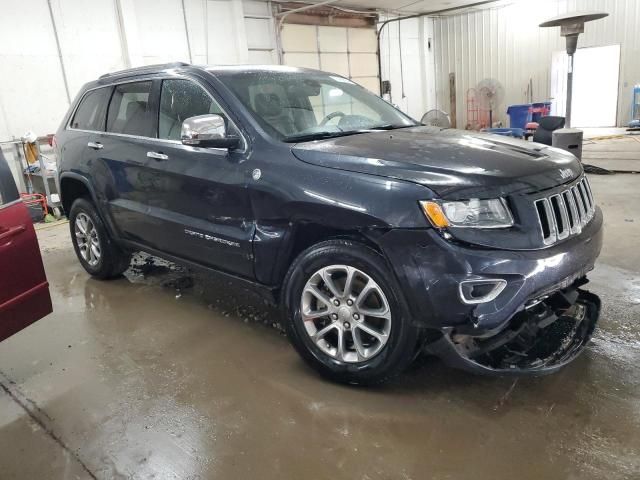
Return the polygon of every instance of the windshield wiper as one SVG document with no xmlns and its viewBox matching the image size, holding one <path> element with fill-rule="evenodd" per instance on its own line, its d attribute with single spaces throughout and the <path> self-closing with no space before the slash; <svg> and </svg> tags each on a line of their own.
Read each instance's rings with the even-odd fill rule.
<svg viewBox="0 0 640 480">
<path fill-rule="evenodd" d="M 283 138 L 283 141 L 291 143 L 296 142 L 301 142 L 333 138 L 357 134 L 364 133 L 367 131 L 355 130 L 350 131 L 334 132 L 320 132 L 305 134 L 287 136 Z"/>
<path fill-rule="evenodd" d="M 319 132 L 304 134 L 287 136 L 283 138 L 283 142 L 302 142 L 323 139 L 333 138 L 351 135 L 361 134 L 373 131 L 384 130 L 392 130 L 404 128 L 414 127 L 419 125 L 403 125 L 385 124 L 376 126 L 358 129 L 335 132 Z"/>
<path fill-rule="evenodd" d="M 419 125 L 407 125 L 403 124 L 399 125 L 395 124 L 383 124 L 385 125 L 380 125 L 371 127 L 363 130 L 363 131 L 372 130 L 390 130 L 406 128 L 418 126 Z"/>
</svg>

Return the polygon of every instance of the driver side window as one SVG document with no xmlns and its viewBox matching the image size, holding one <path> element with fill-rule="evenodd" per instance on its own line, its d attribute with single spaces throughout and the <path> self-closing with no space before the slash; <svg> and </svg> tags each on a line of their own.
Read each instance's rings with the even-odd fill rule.
<svg viewBox="0 0 640 480">
<path fill-rule="evenodd" d="M 224 115 L 218 103 L 200 86 L 190 80 L 178 79 L 162 80 L 159 114 L 158 139 L 180 140 L 182 123 L 186 119 L 195 116 L 207 114 L 213 114 Z"/>
</svg>

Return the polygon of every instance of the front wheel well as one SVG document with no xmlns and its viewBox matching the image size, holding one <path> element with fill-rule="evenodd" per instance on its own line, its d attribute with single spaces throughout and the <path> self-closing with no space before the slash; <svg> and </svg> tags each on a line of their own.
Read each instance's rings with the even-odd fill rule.
<svg viewBox="0 0 640 480">
<path fill-rule="evenodd" d="M 313 223 L 304 223 L 296 226 L 291 233 L 292 237 L 289 242 L 289 247 L 286 251 L 284 261 L 281 262 L 277 277 L 278 284 L 281 286 L 287 271 L 298 256 L 305 250 L 319 243 L 330 240 L 350 240 L 364 245 L 383 255 L 383 253 L 378 245 L 371 239 L 372 235 L 368 235 L 369 232 L 355 229 L 349 230 L 336 229 Z"/>
</svg>

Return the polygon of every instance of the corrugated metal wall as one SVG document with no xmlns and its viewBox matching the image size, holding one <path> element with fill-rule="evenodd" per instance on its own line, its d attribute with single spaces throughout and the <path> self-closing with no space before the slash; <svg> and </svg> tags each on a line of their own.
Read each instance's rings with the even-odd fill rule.
<svg viewBox="0 0 640 480">
<path fill-rule="evenodd" d="M 605 19 L 586 24 L 585 33 L 580 36 L 578 48 L 621 44 L 620 74 L 617 124 L 623 126 L 630 120 L 630 108 L 633 84 L 640 83 L 640 0 L 538 0 L 515 2 L 511 5 L 474 11 L 457 15 L 434 18 L 434 35 L 436 55 L 436 88 L 438 108 L 449 111 L 449 74 L 453 71 L 456 75 L 457 110 L 458 128 L 464 128 L 467 123 L 466 93 L 483 79 L 490 78 L 498 80 L 505 89 L 505 97 L 497 117 L 507 125 L 506 105 L 526 102 L 527 86 L 531 77 L 533 85 L 534 101 L 543 101 L 550 97 L 551 58 L 554 51 L 565 51 L 565 41 L 560 35 L 560 28 L 542 29 L 537 25 L 548 18 L 570 12 L 590 10 L 605 11 L 611 15 Z"/>
</svg>

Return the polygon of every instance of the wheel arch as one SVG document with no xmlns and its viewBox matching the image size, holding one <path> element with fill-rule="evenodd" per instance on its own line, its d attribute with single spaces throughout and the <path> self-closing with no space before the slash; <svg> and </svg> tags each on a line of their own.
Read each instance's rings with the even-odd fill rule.
<svg viewBox="0 0 640 480">
<path fill-rule="evenodd" d="M 83 197 L 89 197 L 96 206 L 97 204 L 97 200 L 95 196 L 95 193 L 88 179 L 85 177 L 79 174 L 71 172 L 65 172 L 60 175 L 60 193 L 63 207 L 66 213 L 68 214 L 74 201 L 78 198 Z"/>
<path fill-rule="evenodd" d="M 302 252 L 315 245 L 330 240 L 349 240 L 363 245 L 375 251 L 386 258 L 382 250 L 376 241 L 377 237 L 383 234 L 388 228 L 360 227 L 338 228 L 313 220 L 302 220 L 291 224 L 289 229 L 285 233 L 282 246 L 279 250 L 272 275 L 273 282 L 277 287 L 281 288 L 287 272 L 295 260 Z"/>
</svg>

